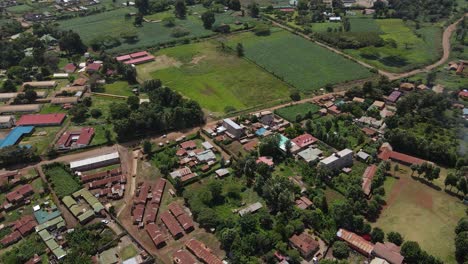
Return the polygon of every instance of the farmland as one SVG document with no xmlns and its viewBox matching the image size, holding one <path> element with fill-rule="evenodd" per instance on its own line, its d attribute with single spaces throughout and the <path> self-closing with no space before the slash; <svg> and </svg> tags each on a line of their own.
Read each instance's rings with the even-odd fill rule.
<svg viewBox="0 0 468 264">
<path fill-rule="evenodd" d="M 225 111 L 227 107 L 238 110 L 258 105 L 270 101 L 286 98 L 289 94 L 289 89 L 287 85 L 255 65 L 228 52 L 222 52 L 215 41 L 204 42 L 176 47 L 162 50 L 156 54 L 156 64 L 151 63 L 143 65 L 137 67 L 140 78 L 145 79 L 154 78 L 162 80 L 164 84 L 186 96 L 199 102 L 203 108 L 218 113 Z"/>
<path fill-rule="evenodd" d="M 394 72 L 400 72 L 423 66 L 439 58 L 441 50 L 441 30 L 438 26 L 425 25 L 418 30 L 414 30 L 400 19 L 382 19 L 378 20 L 368 19 L 350 19 L 352 31 L 361 32 L 372 32 L 383 33 L 380 35 L 387 43 L 381 47 L 377 47 L 371 46 L 355 50 L 351 49 L 345 50 L 349 54 L 372 65 L 382 69 Z M 363 21 L 372 21 L 372 23 L 366 23 Z"/>
<path fill-rule="evenodd" d="M 320 108 L 319 106 L 309 103 L 305 103 L 303 104 L 298 104 L 281 108 L 275 111 L 276 114 L 287 120 L 291 122 L 295 122 L 297 118 L 298 114 L 299 115 L 303 118 L 305 115 L 317 113 Z"/>
<path fill-rule="evenodd" d="M 333 84 L 348 81 L 370 77 L 372 75 L 368 69 L 343 57 L 302 38 L 285 31 L 277 30 L 268 36 L 262 37 L 257 37 L 251 33 L 246 33 L 233 36 L 229 39 L 229 45 L 233 47 L 239 43 L 243 44 L 245 51 L 245 56 L 270 72 L 289 83 L 303 92 L 312 92 L 329 83 Z"/>
<path fill-rule="evenodd" d="M 400 232 L 406 240 L 418 241 L 422 248 L 441 258 L 446 263 L 455 263 L 454 254 L 454 230 L 458 220 L 464 215 L 465 207 L 462 202 L 450 196 L 443 191 L 436 190 L 425 185 L 415 180 L 410 177 L 411 171 L 408 167 L 403 167 L 397 175 L 401 177 L 399 180 L 387 179 L 391 184 L 385 184 L 387 196 L 387 205 L 382 212 L 378 220 L 374 225 L 382 228 L 385 232 L 396 231 Z M 408 225 L 408 223 L 418 223 L 413 225 Z"/>
<path fill-rule="evenodd" d="M 74 192 L 80 189 L 81 186 L 77 179 L 76 180 L 71 173 L 65 169 L 64 165 L 55 163 L 56 164 L 45 165 L 43 168 L 47 178 L 58 197 L 61 198 L 65 196 L 70 195 Z"/>
<path fill-rule="evenodd" d="M 202 22 L 198 15 L 206 9 L 200 6 L 192 6 L 188 8 L 188 15 L 186 19 L 177 19 L 175 22 L 175 27 L 167 27 L 160 20 L 166 17 L 173 17 L 173 10 L 168 11 L 151 15 L 147 19 L 152 22 L 145 23 L 140 27 L 133 27 L 134 18 L 125 16 L 126 14 L 137 11 L 133 8 L 121 8 L 114 10 L 84 17 L 79 17 L 67 20 L 60 21 L 60 30 L 73 30 L 79 33 L 86 44 L 92 43 L 93 41 L 106 39 L 114 44 L 107 48 L 107 51 L 114 52 L 120 52 L 154 47 L 160 44 L 179 40 L 171 35 L 175 28 L 182 28 L 188 31 L 189 34 L 180 39 L 184 39 L 197 37 L 199 38 L 214 35 L 213 31 L 204 29 Z M 238 20 L 243 23 L 252 21 L 252 18 L 243 17 L 239 17 L 232 13 L 217 14 L 217 23 L 233 23 Z M 139 35 L 136 41 L 125 41 L 120 39 L 120 35 L 129 31 L 135 32 Z"/>
</svg>

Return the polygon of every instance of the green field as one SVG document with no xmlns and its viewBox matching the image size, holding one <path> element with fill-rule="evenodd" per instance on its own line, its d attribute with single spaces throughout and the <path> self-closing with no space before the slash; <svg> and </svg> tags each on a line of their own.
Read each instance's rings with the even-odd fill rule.
<svg viewBox="0 0 468 264">
<path fill-rule="evenodd" d="M 372 65 L 382 69 L 394 72 L 401 72 L 420 67 L 431 63 L 439 58 L 441 53 L 441 43 L 442 29 L 434 25 L 425 25 L 418 30 L 414 30 L 408 26 L 400 19 L 378 19 L 380 20 L 365 19 L 373 22 L 368 24 L 362 22 L 355 22 L 363 19 L 351 19 L 351 31 L 360 30 L 370 32 L 383 32 L 380 36 L 386 41 L 395 41 L 396 47 L 387 44 L 382 47 L 377 47 L 371 46 L 359 49 L 349 49 L 344 51 Z M 377 31 L 375 25 L 381 30 Z"/>
<path fill-rule="evenodd" d="M 105 93 L 123 96 L 130 96 L 134 95 L 128 83 L 124 81 L 115 81 L 117 82 L 106 84 L 104 86 L 104 90 L 103 92 Z"/>
<path fill-rule="evenodd" d="M 119 8 L 119 9 L 83 17 L 79 17 L 67 20 L 60 21 L 60 30 L 73 30 L 79 33 L 86 44 L 90 43 L 95 39 L 105 37 L 113 37 L 119 39 L 121 33 L 130 31 L 137 32 L 138 38 L 135 42 L 130 42 L 120 39 L 120 45 L 108 49 L 108 51 L 115 52 L 121 52 L 131 50 L 143 49 L 156 46 L 159 44 L 170 42 L 178 39 L 172 36 L 173 27 L 167 27 L 159 20 L 165 17 L 173 16 L 173 10 L 155 14 L 149 16 L 146 18 L 155 22 L 145 22 L 142 27 L 133 27 L 134 17 L 126 18 L 125 14 L 137 11 L 133 8 Z M 214 35 L 213 31 L 204 29 L 201 19 L 199 18 L 199 14 L 207 10 L 200 6 L 191 6 L 187 8 L 189 14 L 186 19 L 176 19 L 175 26 L 184 28 L 191 33 L 179 39 L 199 37 Z M 243 23 L 253 20 L 247 17 L 238 17 L 231 13 L 224 13 L 216 15 L 217 23 L 232 23 L 237 20 Z"/>
<path fill-rule="evenodd" d="M 382 33 L 382 29 L 381 31 L 379 24 L 376 21 L 376 20 L 369 17 L 352 17 L 349 19 L 351 26 L 351 32 L 375 32 Z"/>
<path fill-rule="evenodd" d="M 386 180 L 385 185 L 387 205 L 374 225 L 382 228 L 385 232 L 396 231 L 401 233 L 405 240 L 417 241 L 423 249 L 440 258 L 446 263 L 456 263 L 454 256 L 454 230 L 457 223 L 460 218 L 465 215 L 466 206 L 459 200 L 445 193 L 443 190 L 439 191 L 411 178 L 411 170 L 407 167 L 400 165 L 401 170 L 398 174 L 401 178 L 397 180 L 391 178 Z"/>
<path fill-rule="evenodd" d="M 303 104 L 298 104 L 290 106 L 288 106 L 275 110 L 275 114 L 276 114 L 287 120 L 291 122 L 296 122 L 296 117 L 300 114 L 302 118 L 309 113 L 313 114 L 319 111 L 320 107 L 314 104 L 309 103 L 305 103 Z"/>
<path fill-rule="evenodd" d="M 44 167 L 44 172 L 53 189 L 59 198 L 61 198 L 65 196 L 70 195 L 81 188 L 81 184 L 66 170 L 62 166 L 60 163 L 55 165 L 48 165 L 52 167 Z"/>
<path fill-rule="evenodd" d="M 152 78 L 161 79 L 165 85 L 200 103 L 203 108 L 221 114 L 227 106 L 233 107 L 237 110 L 243 109 L 279 99 L 288 97 L 289 90 L 287 85 L 255 65 L 228 52 L 223 52 L 215 41 L 207 41 L 194 44 L 180 46 L 162 50 L 155 54 L 157 56 L 155 62 L 141 65 L 137 67 L 139 78 L 144 80 Z"/>
<path fill-rule="evenodd" d="M 302 38 L 285 31 L 280 30 L 273 32 L 270 36 L 258 37 L 251 33 L 245 33 L 232 36 L 229 40 L 229 45 L 234 47 L 241 42 L 245 50 L 245 56 L 270 72 L 294 86 L 303 92 L 310 92 L 318 89 L 329 83 L 333 84 L 348 81 L 370 77 L 372 75 L 368 69 L 343 57 Z"/>
</svg>

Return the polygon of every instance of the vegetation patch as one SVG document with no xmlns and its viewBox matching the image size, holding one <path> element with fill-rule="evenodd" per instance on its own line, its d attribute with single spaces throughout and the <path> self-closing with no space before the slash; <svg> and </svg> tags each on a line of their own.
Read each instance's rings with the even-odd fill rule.
<svg viewBox="0 0 468 264">
<path fill-rule="evenodd" d="M 305 103 L 303 104 L 299 104 L 288 106 L 275 110 L 275 114 L 276 114 L 287 120 L 291 122 L 301 121 L 305 118 L 311 118 L 313 114 L 317 113 L 319 111 L 320 107 L 314 104 L 309 103 Z"/>
<path fill-rule="evenodd" d="M 55 192 L 58 197 L 61 198 L 65 196 L 70 195 L 81 188 L 81 185 L 77 176 L 73 175 L 70 171 L 64 164 L 58 163 L 48 164 L 43 166 L 44 172 L 48 181 L 50 182 L 51 186 Z"/>
</svg>

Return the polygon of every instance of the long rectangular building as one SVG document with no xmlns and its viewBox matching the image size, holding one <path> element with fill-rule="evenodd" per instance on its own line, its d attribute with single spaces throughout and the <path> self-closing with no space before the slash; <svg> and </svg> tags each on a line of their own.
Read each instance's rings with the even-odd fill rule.
<svg viewBox="0 0 468 264">
<path fill-rule="evenodd" d="M 86 171 L 94 169 L 120 163 L 120 157 L 118 152 L 114 152 L 107 154 L 98 156 L 84 159 L 70 162 L 70 169 L 74 171 Z"/>
</svg>

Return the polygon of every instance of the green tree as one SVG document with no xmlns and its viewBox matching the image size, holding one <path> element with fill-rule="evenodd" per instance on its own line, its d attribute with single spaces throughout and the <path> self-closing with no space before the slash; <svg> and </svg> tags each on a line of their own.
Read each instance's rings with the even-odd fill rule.
<svg viewBox="0 0 468 264">
<path fill-rule="evenodd" d="M 148 140 L 144 140 L 142 143 L 143 152 L 148 155 L 152 153 L 152 145 L 150 141 Z"/>
<path fill-rule="evenodd" d="M 63 32 L 58 42 L 60 50 L 65 51 L 69 54 L 81 54 L 85 52 L 87 48 L 83 43 L 79 35 L 76 33 L 70 30 L 71 31 L 67 31 Z"/>
<path fill-rule="evenodd" d="M 143 15 L 140 13 L 139 13 L 135 16 L 134 25 L 134 26 L 139 27 L 141 27 L 143 22 Z"/>
<path fill-rule="evenodd" d="M 468 259 L 468 231 L 463 231 L 465 232 L 461 232 L 456 236 L 455 241 L 455 256 L 459 263 L 467 263 Z"/>
<path fill-rule="evenodd" d="M 240 11 L 241 9 L 241 4 L 239 0 L 229 0 L 228 5 L 229 8 L 235 11 Z"/>
<path fill-rule="evenodd" d="M 418 243 L 413 241 L 408 241 L 404 242 L 401 248 L 401 253 L 404 257 L 406 263 L 419 263 L 419 261 L 421 254 L 421 249 Z"/>
<path fill-rule="evenodd" d="M 244 48 L 242 44 L 241 43 L 237 43 L 236 48 L 237 56 L 239 57 L 243 57 L 244 55 Z"/>
<path fill-rule="evenodd" d="M 213 24 L 215 23 L 215 15 L 212 11 L 208 11 L 204 13 L 203 13 L 201 17 L 205 29 L 211 29 Z"/>
<path fill-rule="evenodd" d="M 397 232 L 392 232 L 394 231 L 387 233 L 387 240 L 399 246 L 404 242 L 403 238 L 401 234 Z"/>
<path fill-rule="evenodd" d="M 12 80 L 8 79 L 4 81 L 2 87 L 1 92 L 7 93 L 10 92 L 16 92 L 17 90 L 16 86 Z"/>
<path fill-rule="evenodd" d="M 149 0 L 135 0 L 135 5 L 137 8 L 139 12 L 139 13 L 143 14 L 147 14 L 149 11 Z"/>
<path fill-rule="evenodd" d="M 258 4 L 254 2 L 255 3 L 250 4 L 248 7 L 248 9 L 250 14 L 253 18 L 257 18 L 259 16 L 260 10 Z"/>
<path fill-rule="evenodd" d="M 129 96 L 127 99 L 127 103 L 130 108 L 130 109 L 135 110 L 139 108 L 139 102 L 140 100 L 138 96 Z"/>
<path fill-rule="evenodd" d="M 90 112 L 90 113 L 92 117 L 97 119 L 98 118 L 102 116 L 102 111 L 99 109 L 92 109 Z"/>
<path fill-rule="evenodd" d="M 174 13 L 177 18 L 184 18 L 186 17 L 187 9 L 186 5 L 184 0 L 176 0 L 175 5 L 174 3 L 175 8 Z"/>
<path fill-rule="evenodd" d="M 377 227 L 376 227 L 372 230 L 371 234 L 371 238 L 373 243 L 382 242 L 383 242 L 384 238 L 385 238 L 385 234 L 384 234 L 383 230 Z"/>
<path fill-rule="evenodd" d="M 297 90 L 293 90 L 290 94 L 290 96 L 291 100 L 295 101 L 299 101 L 301 100 L 301 96 L 299 91 Z"/>
<path fill-rule="evenodd" d="M 345 242 L 341 241 L 338 241 L 334 243 L 332 247 L 333 251 L 333 256 L 337 258 L 338 259 L 345 259 L 349 257 L 349 248 L 347 244 Z"/>
</svg>

